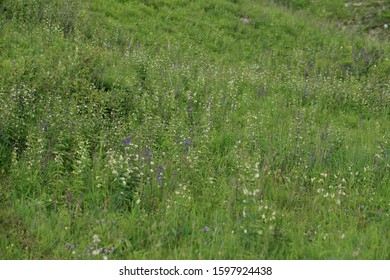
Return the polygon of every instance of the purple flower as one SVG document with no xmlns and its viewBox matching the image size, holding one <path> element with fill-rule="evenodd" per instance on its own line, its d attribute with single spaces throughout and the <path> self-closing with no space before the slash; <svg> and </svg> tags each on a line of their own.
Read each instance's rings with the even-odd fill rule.
<svg viewBox="0 0 390 280">
<path fill-rule="evenodd" d="M 131 140 L 131 139 L 132 138 L 128 137 L 124 139 L 124 143 L 126 146 L 130 144 Z"/>
<path fill-rule="evenodd" d="M 142 153 L 142 155 L 147 163 L 150 163 L 152 161 L 153 155 L 153 154 L 150 148 L 149 147 L 145 147 Z"/>
<path fill-rule="evenodd" d="M 192 114 L 192 102 L 190 102 L 187 109 L 187 113 Z"/>
<path fill-rule="evenodd" d="M 183 152 L 188 152 L 191 145 L 192 144 L 190 139 L 186 139 L 185 141 L 184 139 L 184 147 Z"/>
<path fill-rule="evenodd" d="M 209 232 L 210 230 L 211 229 L 207 226 L 205 226 L 204 230 L 206 231 L 204 232 Z"/>
<path fill-rule="evenodd" d="M 184 144 L 187 146 L 191 145 L 191 141 L 190 140 L 186 140 L 185 139 Z"/>
<path fill-rule="evenodd" d="M 156 172 L 157 170 L 157 179 L 160 185 L 162 185 L 162 180 L 163 170 L 164 170 L 163 166 L 159 165 L 161 166 L 158 166 Z"/>
</svg>

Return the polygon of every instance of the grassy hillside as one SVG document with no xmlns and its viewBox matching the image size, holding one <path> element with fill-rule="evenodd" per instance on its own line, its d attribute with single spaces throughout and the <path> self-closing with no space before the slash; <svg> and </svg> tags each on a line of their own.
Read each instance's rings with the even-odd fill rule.
<svg viewBox="0 0 390 280">
<path fill-rule="evenodd" d="M 390 259 L 390 47 L 387 28 L 389 4 L 377 1 L 379 9 L 371 23 L 356 16 L 360 10 L 348 10 L 354 2 L 331 1 L 179 0 L 1 0 L 0 9 L 0 259 L 380 259 Z"/>
<path fill-rule="evenodd" d="M 390 13 L 389 9 L 390 5 L 388 1 L 378 0 L 352 0 L 348 1 L 342 0 L 323 1 L 303 0 L 276 0 L 274 1 L 287 7 L 297 11 L 302 10 L 308 10 L 313 14 L 324 19 L 334 20 L 342 29 L 347 29 L 352 30 L 355 32 L 366 33 L 377 38 L 388 40 L 390 32 L 389 31 Z"/>
</svg>

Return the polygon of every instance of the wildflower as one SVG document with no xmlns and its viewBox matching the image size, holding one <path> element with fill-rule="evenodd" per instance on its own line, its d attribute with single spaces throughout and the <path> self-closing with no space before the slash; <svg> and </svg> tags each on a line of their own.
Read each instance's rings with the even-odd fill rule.
<svg viewBox="0 0 390 280">
<path fill-rule="evenodd" d="M 93 243 L 100 243 L 101 241 L 99 238 L 99 237 L 96 233 L 93 237 Z"/>
<path fill-rule="evenodd" d="M 48 131 L 47 124 L 43 124 L 45 125 L 39 125 L 38 127 L 38 131 L 40 131 L 46 133 Z"/>
<path fill-rule="evenodd" d="M 142 155 L 144 160 L 150 164 L 151 161 L 152 163 L 153 154 L 150 148 L 149 147 L 145 147 L 143 150 Z"/>
<path fill-rule="evenodd" d="M 204 230 L 206 231 L 204 232 L 209 232 L 210 230 L 211 229 L 207 226 L 205 226 Z"/>
<path fill-rule="evenodd" d="M 184 152 L 187 152 L 189 149 L 191 145 L 191 140 L 187 139 L 185 141 L 184 139 L 184 144 L 185 148 L 184 146 Z"/>
<path fill-rule="evenodd" d="M 126 146 L 130 144 L 131 142 L 131 138 L 130 137 L 126 137 L 124 140 L 124 145 Z"/>
<path fill-rule="evenodd" d="M 352 255 L 353 257 L 357 257 L 358 256 L 360 252 L 360 248 L 357 249 L 357 250 L 352 253 Z"/>
<path fill-rule="evenodd" d="M 248 18 L 244 17 L 240 19 L 242 23 L 247 25 L 251 23 L 251 20 Z"/>
<path fill-rule="evenodd" d="M 98 249 L 97 249 L 93 251 L 92 250 L 92 255 L 95 256 L 99 254 L 100 253 Z"/>
<path fill-rule="evenodd" d="M 162 185 L 162 180 L 163 170 L 163 166 L 158 166 L 156 172 L 157 170 L 157 179 L 159 183 L 159 185 Z"/>
</svg>

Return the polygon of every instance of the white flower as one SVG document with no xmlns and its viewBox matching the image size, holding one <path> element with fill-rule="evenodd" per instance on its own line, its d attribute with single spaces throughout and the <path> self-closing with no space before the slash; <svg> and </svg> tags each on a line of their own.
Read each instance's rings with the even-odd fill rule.
<svg viewBox="0 0 390 280">
<path fill-rule="evenodd" d="M 325 198 L 329 196 L 329 195 L 328 191 L 324 196 Z"/>
<path fill-rule="evenodd" d="M 96 233 L 93 237 L 93 243 L 100 243 L 101 241 L 99 238 L 99 237 Z"/>
<path fill-rule="evenodd" d="M 95 256 L 99 254 L 99 250 L 95 249 L 97 250 L 92 251 L 92 255 Z"/>
<path fill-rule="evenodd" d="M 357 250 L 352 253 L 352 255 L 353 257 L 357 257 L 358 256 L 360 252 L 360 248 L 357 249 Z"/>
</svg>

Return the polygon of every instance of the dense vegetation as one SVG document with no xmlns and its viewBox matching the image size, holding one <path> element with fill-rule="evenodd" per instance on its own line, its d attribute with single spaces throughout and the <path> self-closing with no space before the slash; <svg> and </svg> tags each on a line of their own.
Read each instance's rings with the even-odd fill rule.
<svg viewBox="0 0 390 280">
<path fill-rule="evenodd" d="M 389 5 L 386 1 L 348 1 L 162 0 L 0 0 L 0 259 L 365 259 L 390 259 L 390 47 L 388 39 Z"/>
</svg>

